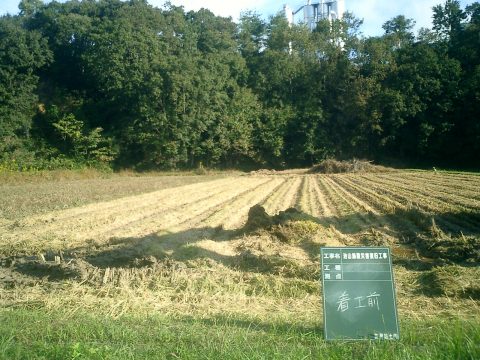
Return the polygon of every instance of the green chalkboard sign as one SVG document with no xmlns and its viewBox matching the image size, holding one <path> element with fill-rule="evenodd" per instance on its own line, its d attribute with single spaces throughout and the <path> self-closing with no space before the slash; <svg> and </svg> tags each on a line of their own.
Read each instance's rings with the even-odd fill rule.
<svg viewBox="0 0 480 360">
<path fill-rule="evenodd" d="M 384 247 L 323 247 L 321 253 L 325 339 L 330 340 L 358 340 L 362 339 L 383 340 L 399 340 L 399 332 L 393 274 L 392 270 L 390 250 Z"/>
</svg>

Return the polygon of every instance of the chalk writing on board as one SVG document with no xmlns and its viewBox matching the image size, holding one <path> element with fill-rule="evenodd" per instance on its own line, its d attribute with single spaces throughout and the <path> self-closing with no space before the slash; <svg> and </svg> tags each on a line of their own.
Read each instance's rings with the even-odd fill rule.
<svg viewBox="0 0 480 360">
<path fill-rule="evenodd" d="M 374 291 L 369 293 L 369 295 L 363 296 L 356 296 L 354 299 L 354 304 L 353 309 L 370 308 L 375 309 L 379 311 L 380 310 L 379 299 L 381 295 Z M 337 311 L 342 312 L 348 311 L 350 307 L 349 302 L 351 299 L 346 289 L 338 298 L 337 302 L 338 308 L 337 306 Z"/>
<path fill-rule="evenodd" d="M 349 306 L 349 300 L 350 300 L 349 296 L 345 290 L 340 296 L 338 301 L 337 302 L 338 306 L 337 311 L 339 311 L 343 312 L 348 310 Z"/>
</svg>

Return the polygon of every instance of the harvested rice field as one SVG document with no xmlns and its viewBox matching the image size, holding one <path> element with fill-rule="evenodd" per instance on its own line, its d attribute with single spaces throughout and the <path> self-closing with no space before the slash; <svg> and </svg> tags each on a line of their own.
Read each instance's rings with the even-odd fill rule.
<svg viewBox="0 0 480 360">
<path fill-rule="evenodd" d="M 165 177 L 161 176 L 94 179 L 0 185 L 0 310 L 0 317 L 20 311 L 60 314 L 66 318 L 88 313 L 114 320 L 130 316 L 151 316 L 157 314 L 172 319 L 230 319 L 255 324 L 271 322 L 308 327 L 321 342 L 322 314 L 319 255 L 321 246 L 389 246 L 392 252 L 400 321 L 429 321 L 437 318 L 479 322 L 480 308 L 480 176 L 475 174 L 425 171 L 393 171 L 376 173 L 310 174 L 305 171 L 278 173 L 265 171 L 247 174 Z M 468 348 L 471 355 L 480 350 L 477 343 Z"/>
</svg>

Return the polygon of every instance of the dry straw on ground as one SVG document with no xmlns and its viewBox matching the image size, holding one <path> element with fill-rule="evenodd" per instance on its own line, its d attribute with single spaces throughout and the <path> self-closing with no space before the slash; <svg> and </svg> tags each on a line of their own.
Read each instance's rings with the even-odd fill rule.
<svg viewBox="0 0 480 360">
<path fill-rule="evenodd" d="M 331 159 L 327 159 L 313 166 L 309 171 L 309 173 L 333 174 L 344 173 L 365 173 L 363 172 L 375 173 L 390 172 L 394 171 L 393 169 L 377 165 L 373 165 L 371 161 L 354 159 L 349 161 L 339 161 Z"/>
<path fill-rule="evenodd" d="M 193 314 L 200 317 L 215 314 L 246 314 L 260 318 L 281 317 L 309 321 L 321 319 L 318 253 L 321 246 L 370 245 L 387 245 L 392 247 L 400 313 L 410 316 L 433 316 L 441 312 L 465 317 L 479 315 L 477 242 L 480 231 L 479 210 L 480 177 L 458 174 L 423 172 L 365 173 L 328 175 L 318 174 L 261 175 L 208 178 L 204 182 L 122 196 L 122 191 L 108 199 L 96 200 L 95 194 L 79 207 L 68 203 L 65 209 L 50 210 L 50 202 L 44 200 L 44 192 L 32 193 L 30 201 L 38 207 L 36 214 L 12 212 L 0 220 L 0 306 L 56 308 L 89 310 L 117 316 L 129 312 L 142 313 L 156 311 L 174 314 Z M 51 184 L 50 193 L 68 192 L 69 182 Z M 85 181 L 74 185 L 88 186 L 93 183 Z M 13 208 L 19 198 L 11 197 Z"/>
</svg>

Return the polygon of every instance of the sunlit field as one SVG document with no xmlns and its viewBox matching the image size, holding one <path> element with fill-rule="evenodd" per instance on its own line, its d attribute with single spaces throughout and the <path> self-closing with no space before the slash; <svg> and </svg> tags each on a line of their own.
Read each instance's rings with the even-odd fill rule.
<svg viewBox="0 0 480 360">
<path fill-rule="evenodd" d="M 110 176 L 106 178 L 44 181 L 36 185 L 29 182 L 0 184 L 0 357 L 7 358 L 316 358 L 323 356 L 334 358 L 415 358 L 475 359 L 480 357 L 480 266 L 480 176 L 474 174 L 426 171 L 396 171 L 329 175 L 310 174 L 305 171 L 275 172 L 263 171 L 249 174 L 231 173 L 197 176 Z M 392 252 L 401 332 L 400 342 L 327 343 L 323 339 L 319 254 L 321 246 L 389 246 Z"/>
</svg>

